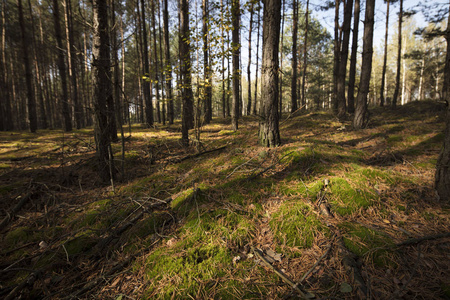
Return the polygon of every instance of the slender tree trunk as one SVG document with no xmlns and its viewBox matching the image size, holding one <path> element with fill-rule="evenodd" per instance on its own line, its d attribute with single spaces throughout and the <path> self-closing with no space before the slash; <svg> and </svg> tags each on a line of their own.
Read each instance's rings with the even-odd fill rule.
<svg viewBox="0 0 450 300">
<path fill-rule="evenodd" d="M 160 70 L 159 74 L 160 78 L 161 94 L 161 108 L 162 110 L 161 112 L 162 122 L 164 126 L 166 123 L 166 106 L 167 102 L 164 96 L 165 94 L 165 84 L 164 64 L 165 66 L 163 55 L 163 47 L 162 49 L 163 41 L 162 35 L 161 20 L 161 6 L 159 1 L 158 0 L 157 4 L 158 24 L 157 24 L 159 35 L 158 33 L 159 49 L 159 62 L 158 62 Z"/>
<path fill-rule="evenodd" d="M 203 42 L 203 52 L 204 84 L 205 91 L 204 116 L 204 120 L 206 124 L 210 123 L 212 119 L 212 81 L 211 68 L 209 60 L 209 44 L 208 46 L 209 40 L 209 15 L 208 11 L 209 7 L 209 3 L 208 0 L 203 0 L 202 7 L 203 14 L 202 18 L 203 26 L 202 30 Z"/>
<path fill-rule="evenodd" d="M 335 10 L 334 43 L 334 53 L 333 76 L 333 87 L 332 104 L 332 108 L 335 113 L 339 112 L 338 111 L 338 100 L 337 96 L 338 92 L 337 88 L 338 84 L 339 65 L 340 61 L 340 48 L 339 25 L 339 8 L 341 0 L 335 0 Z"/>
<path fill-rule="evenodd" d="M 356 66 L 357 58 L 358 40 L 358 36 L 360 16 L 360 0 L 355 0 L 354 11 L 354 21 L 352 41 L 352 50 L 350 62 L 349 76 L 348 89 L 348 109 L 347 107 L 349 113 L 354 113 L 355 109 L 355 100 L 354 96 L 355 92 Z"/>
<path fill-rule="evenodd" d="M 232 2 L 231 11 L 232 9 L 232 27 L 233 25 L 232 34 L 232 49 L 233 81 L 233 90 L 232 113 L 231 112 L 232 120 L 232 128 L 234 131 L 238 130 L 239 109 L 240 89 L 240 70 L 239 66 L 240 58 L 240 43 L 239 39 L 240 25 L 240 0 L 231 0 Z"/>
<path fill-rule="evenodd" d="M 259 126 L 259 144 L 266 147 L 275 147 L 281 145 L 281 140 L 279 130 L 278 99 L 278 80 L 279 66 L 278 57 L 280 30 L 281 8 L 281 0 L 266 0 L 264 5 L 263 24 L 263 48 L 262 73 L 262 88 L 264 91 L 262 98 L 261 120 Z"/>
<path fill-rule="evenodd" d="M 291 112 L 298 110 L 297 99 L 297 85 L 298 77 L 297 70 L 298 72 L 297 50 L 298 28 L 298 0 L 293 0 L 293 20 L 292 43 L 292 66 L 291 89 Z"/>
<path fill-rule="evenodd" d="M 182 84 L 181 89 L 181 95 L 183 103 L 182 122 L 182 143 L 186 148 L 189 144 L 188 130 L 193 128 L 193 97 L 191 85 L 191 71 L 190 48 L 189 12 L 189 7 L 188 0 L 180 0 L 179 4 L 180 6 L 180 36 L 179 40 L 180 62 L 181 63 L 180 70 L 181 80 Z"/>
<path fill-rule="evenodd" d="M 387 4 L 386 11 L 386 20 L 385 35 L 384 48 L 384 52 L 383 65 L 381 82 L 380 93 L 380 106 L 383 107 L 385 103 L 384 92 L 385 94 L 385 81 L 387 66 L 387 60 L 388 42 L 389 20 L 390 4 L 390 0 L 385 3 Z"/>
<path fill-rule="evenodd" d="M 2 50 L 1 56 L 0 69 L 3 85 L 5 86 L 1 87 L 2 93 L 2 98 L 0 102 L 3 108 L 2 110 L 3 112 L 2 121 L 4 125 L 3 130 L 13 130 L 13 124 L 11 107 L 11 103 L 10 76 L 11 78 L 8 68 L 8 60 L 6 50 L 6 8 L 6 1 L 2 1 L 1 18 L 2 16 L 2 23 L 1 52 Z"/>
<path fill-rule="evenodd" d="M 154 52 L 153 61 L 152 76 L 149 76 L 154 79 L 155 84 L 156 98 L 156 106 L 157 122 L 162 124 L 161 111 L 160 87 L 159 81 L 160 82 L 158 77 L 159 75 L 159 69 L 157 45 L 156 26 L 155 16 L 156 12 L 155 7 L 155 0 L 151 0 L 151 25 L 152 29 L 151 30 L 153 38 L 153 54 Z"/>
<path fill-rule="evenodd" d="M 117 127 L 121 127 L 123 123 L 122 112 L 122 108 L 121 101 L 122 103 L 120 80 L 119 46 L 118 39 L 119 26 L 116 20 L 116 5 L 115 0 L 111 0 L 111 17 L 113 26 L 112 35 L 112 44 L 113 72 L 113 97 L 114 105 L 115 121 L 114 125 L 111 125 L 111 135 L 112 141 L 118 141 L 117 132 Z M 122 18 L 121 14 L 119 18 Z"/>
<path fill-rule="evenodd" d="M 280 52 L 280 68 L 281 72 L 279 74 L 279 116 L 282 116 L 283 88 L 283 71 L 282 73 L 283 67 L 283 43 L 284 33 L 285 13 L 285 0 L 282 0 L 282 10 L 281 31 Z"/>
<path fill-rule="evenodd" d="M 368 117 L 367 102 L 367 95 L 369 94 L 372 65 L 373 47 L 374 18 L 375 4 L 375 0 L 367 0 L 366 2 L 365 19 L 364 28 L 362 61 L 360 83 L 360 87 L 358 93 L 356 105 L 356 109 L 353 122 L 353 127 L 356 129 L 363 129 L 367 124 L 369 116 Z"/>
<path fill-rule="evenodd" d="M 450 200 L 450 104 L 450 35 L 450 14 L 448 14 L 447 29 L 445 35 L 447 46 L 446 56 L 445 58 L 444 75 L 442 93 L 442 98 L 447 104 L 446 108 L 445 129 L 445 135 L 443 145 L 436 165 L 435 182 L 435 187 L 441 201 L 446 201 Z"/>
<path fill-rule="evenodd" d="M 170 57 L 170 50 L 169 31 L 169 27 L 168 4 L 168 0 L 164 0 L 163 18 L 164 34 L 164 40 L 165 62 L 165 69 L 166 91 L 166 96 L 168 104 L 168 120 L 169 124 L 173 124 L 174 120 L 174 108 L 172 90 L 172 67 Z"/>
<path fill-rule="evenodd" d="M 21 33 L 22 49 L 23 59 L 25 70 L 25 74 L 27 93 L 27 102 L 28 114 L 29 128 L 30 132 L 35 133 L 37 129 L 37 122 L 36 107 L 35 96 L 33 88 L 33 77 L 31 64 L 29 55 L 29 51 L 28 47 L 29 45 L 29 41 L 28 36 L 26 30 L 22 2 L 22 0 L 18 0 L 19 20 Z"/>
<path fill-rule="evenodd" d="M 348 47 L 349 49 L 350 33 L 351 22 L 353 7 L 353 0 L 347 0 L 344 6 L 344 17 L 342 29 L 343 33 L 343 39 L 341 44 L 340 59 L 338 71 L 337 89 L 338 117 L 340 118 L 344 118 L 346 113 L 345 82 L 347 71 Z"/>
<path fill-rule="evenodd" d="M 309 0 L 307 0 L 307 3 L 305 17 L 305 32 L 303 54 L 303 60 L 304 58 L 303 65 L 303 71 L 302 78 L 301 101 L 303 106 L 307 105 L 306 104 L 305 90 L 306 84 L 307 61 L 307 54 L 308 56 L 307 49 L 308 38 L 309 16 Z"/>
<path fill-rule="evenodd" d="M 403 0 L 399 0 L 400 4 L 399 20 L 398 31 L 398 46 L 397 63 L 396 84 L 393 97 L 392 104 L 392 108 L 396 108 L 400 90 L 400 86 L 401 64 L 402 42 L 402 30 L 403 8 Z"/>
<path fill-rule="evenodd" d="M 250 8 L 250 19 L 249 28 L 248 55 L 248 65 L 247 69 L 248 89 L 248 101 L 246 113 L 248 115 L 250 115 L 252 110 L 252 106 L 251 83 L 251 68 L 252 58 L 251 60 L 252 54 L 252 46 L 251 48 L 252 42 L 253 18 L 254 14 L 254 1 L 251 1 Z"/>
<path fill-rule="evenodd" d="M 114 179 L 115 169 L 113 163 L 114 162 L 111 149 L 110 132 L 108 126 L 108 98 L 112 98 L 112 89 L 110 64 L 110 45 L 108 19 L 108 6 L 106 1 L 102 0 L 93 0 L 93 58 L 92 68 L 94 92 L 95 131 L 97 154 L 99 165 L 99 174 L 104 182 L 112 181 Z"/>
<path fill-rule="evenodd" d="M 259 61 L 259 55 L 260 35 L 260 12 L 261 8 L 259 6 L 257 16 L 257 41 L 256 62 L 256 66 L 255 83 L 254 100 L 253 111 L 253 115 L 256 115 L 257 100 L 258 82 Z"/>
<path fill-rule="evenodd" d="M 64 122 L 64 129 L 67 133 L 72 130 L 72 124 L 70 115 L 69 100 L 66 65 L 64 54 L 62 38 L 62 34 L 60 22 L 59 1 L 57 0 L 53 0 L 53 12 L 55 33 L 55 37 L 57 42 L 58 62 L 58 67 L 60 75 L 62 88 L 62 98 L 61 102 L 62 106 L 62 111 Z"/>
<path fill-rule="evenodd" d="M 144 72 L 146 78 L 143 83 L 144 99 L 145 103 L 146 125 L 149 127 L 153 126 L 154 119 L 153 118 L 153 106 L 152 99 L 151 86 L 150 79 L 151 81 L 150 69 L 148 48 L 147 35 L 146 23 L 145 14 L 145 1 L 141 0 L 141 13 L 142 17 L 141 20 L 143 44 L 142 44 L 144 56 Z"/>
</svg>

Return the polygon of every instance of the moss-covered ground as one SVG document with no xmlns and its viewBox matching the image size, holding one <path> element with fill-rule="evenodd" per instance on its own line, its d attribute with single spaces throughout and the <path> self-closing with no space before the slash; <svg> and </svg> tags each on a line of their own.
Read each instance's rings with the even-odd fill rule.
<svg viewBox="0 0 450 300">
<path fill-rule="evenodd" d="M 27 284 L 14 296 L 26 299 L 60 299 L 68 296 L 83 299 L 282 299 L 291 293 L 291 288 L 271 269 L 259 262 L 252 249 L 260 249 L 274 265 L 296 283 L 325 254 L 321 261 L 302 283 L 305 289 L 324 299 L 354 299 L 357 295 L 351 272 L 342 263 L 344 247 L 353 254 L 371 297 L 375 299 L 448 299 L 450 287 L 450 239 L 441 237 L 403 246 L 396 246 L 405 240 L 450 232 L 450 202 L 437 198 L 433 189 L 434 169 L 443 139 L 443 108 L 436 102 L 416 102 L 396 109 L 373 109 L 369 128 L 353 132 L 350 121 L 339 122 L 329 111 L 306 112 L 283 118 L 280 129 L 284 144 L 274 150 L 257 146 L 258 118 L 244 117 L 237 132 L 231 131 L 228 119 L 214 119 L 212 124 L 202 127 L 200 142 L 187 149 L 181 148 L 179 124 L 148 129 L 134 124 L 126 141 L 123 161 L 121 143 L 112 145 L 118 177 L 113 187 L 102 183 L 98 177 L 92 128 L 66 133 L 48 130 L 33 134 L 22 132 L 0 132 L 0 208 L 2 221 L 22 197 L 28 197 L 26 203 L 1 231 L 0 248 L 0 298 L 5 297 L 34 273 L 32 284 Z M 324 215 L 322 209 L 325 205 L 332 216 Z M 201 156 L 197 153 L 217 149 Z"/>
</svg>

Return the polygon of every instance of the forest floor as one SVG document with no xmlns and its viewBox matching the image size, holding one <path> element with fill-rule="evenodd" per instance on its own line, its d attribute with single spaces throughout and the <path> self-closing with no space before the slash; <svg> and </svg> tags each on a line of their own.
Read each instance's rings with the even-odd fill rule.
<svg viewBox="0 0 450 300">
<path fill-rule="evenodd" d="M 318 299 L 450 299 L 450 202 L 438 198 L 433 188 L 435 164 L 443 141 L 443 105 L 433 102 L 415 102 L 394 110 L 377 108 L 371 111 L 371 122 L 366 130 L 352 131 L 350 122 L 340 122 L 330 113 L 321 111 L 285 116 L 280 126 L 283 144 L 274 150 L 257 146 L 258 119 L 244 116 L 236 133 L 230 130 L 229 120 L 217 119 L 202 128 L 200 139 L 189 149 L 182 149 L 180 142 L 180 124 L 149 129 L 134 125 L 125 144 L 125 161 L 121 157 L 121 143 L 114 144 L 115 160 L 119 175 L 113 187 L 102 184 L 97 175 L 92 129 L 75 130 L 71 134 L 49 129 L 35 134 L 23 132 L 0 132 L 0 299 L 285 299 L 314 296 Z"/>
</svg>

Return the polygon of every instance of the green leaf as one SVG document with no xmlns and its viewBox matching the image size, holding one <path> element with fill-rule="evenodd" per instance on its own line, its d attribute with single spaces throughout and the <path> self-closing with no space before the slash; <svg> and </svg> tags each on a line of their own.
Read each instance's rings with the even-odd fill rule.
<svg viewBox="0 0 450 300">
<path fill-rule="evenodd" d="M 352 288 L 348 283 L 344 282 L 340 285 L 340 292 L 344 293 L 348 293 L 352 292 L 353 289 Z"/>
</svg>

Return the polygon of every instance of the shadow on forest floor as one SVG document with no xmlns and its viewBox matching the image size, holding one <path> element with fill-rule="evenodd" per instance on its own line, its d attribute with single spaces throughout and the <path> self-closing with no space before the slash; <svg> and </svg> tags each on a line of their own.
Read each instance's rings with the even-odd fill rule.
<svg viewBox="0 0 450 300">
<path fill-rule="evenodd" d="M 275 268 L 293 282 L 301 282 L 300 288 L 321 298 L 430 299 L 450 297 L 450 272 L 449 201 L 438 201 L 433 189 L 434 169 L 443 138 L 442 107 L 435 102 L 415 102 L 395 110 L 375 108 L 369 128 L 353 132 L 350 121 L 340 122 L 328 112 L 305 113 L 284 118 L 280 125 L 283 145 L 272 150 L 257 145 L 257 117 L 243 117 L 238 133 L 230 130 L 229 119 L 217 119 L 202 128 L 201 140 L 188 149 L 181 148 L 179 124 L 148 129 L 133 125 L 131 138 L 127 139 L 123 162 L 120 143 L 112 145 L 119 176 L 113 187 L 103 185 L 98 176 L 91 129 L 63 135 L 62 131 L 42 131 L 34 135 L 27 133 L 0 133 L 0 216 L 2 221 L 0 248 L 0 297 L 44 298 L 48 299 L 73 298 L 122 299 L 126 298 L 239 299 L 278 299 L 291 297 L 299 292 L 277 274 Z"/>
</svg>

